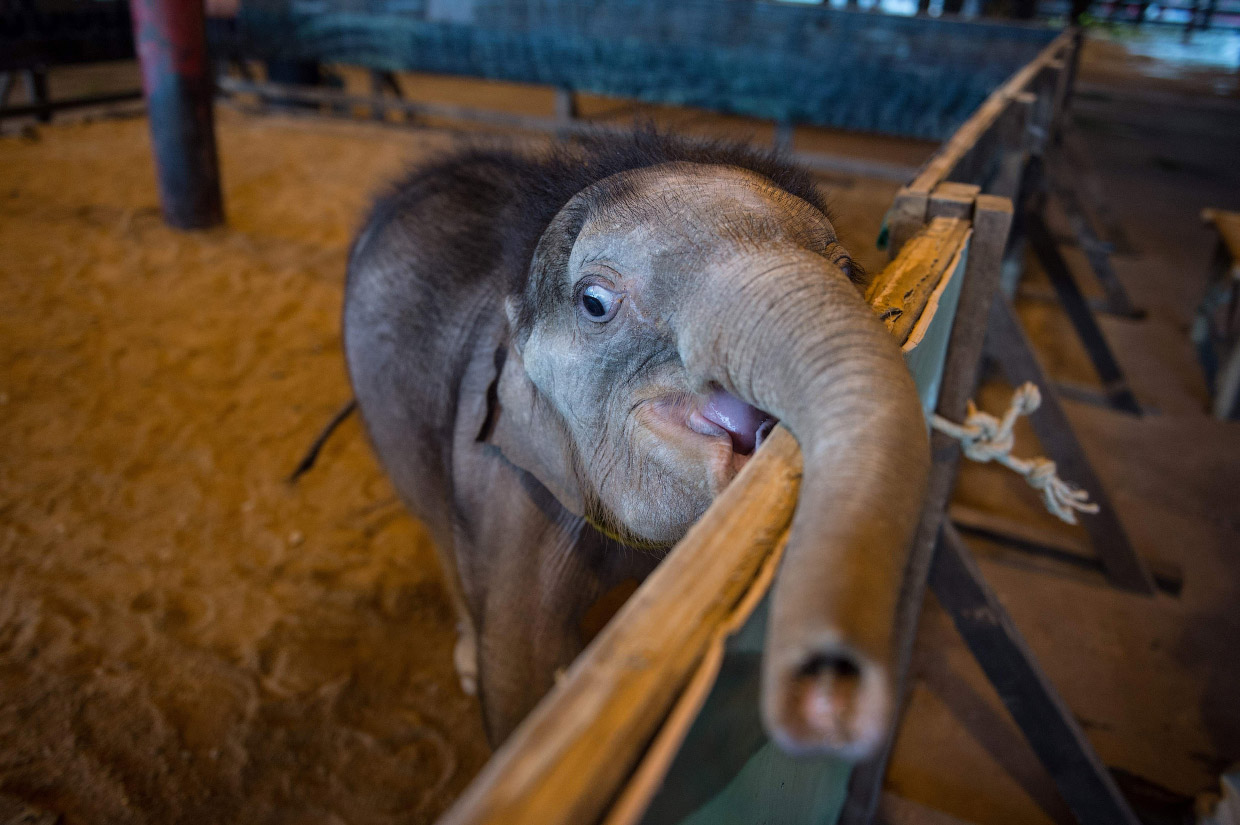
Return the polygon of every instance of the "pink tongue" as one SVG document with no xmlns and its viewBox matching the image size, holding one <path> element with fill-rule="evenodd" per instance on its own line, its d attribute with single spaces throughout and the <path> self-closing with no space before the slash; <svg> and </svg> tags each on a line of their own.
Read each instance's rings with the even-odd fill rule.
<svg viewBox="0 0 1240 825">
<path fill-rule="evenodd" d="M 758 429 L 770 416 L 722 390 L 715 390 L 711 394 L 702 414 L 705 418 L 727 430 L 731 435 L 735 451 L 744 454 L 752 453 L 755 448 Z"/>
</svg>

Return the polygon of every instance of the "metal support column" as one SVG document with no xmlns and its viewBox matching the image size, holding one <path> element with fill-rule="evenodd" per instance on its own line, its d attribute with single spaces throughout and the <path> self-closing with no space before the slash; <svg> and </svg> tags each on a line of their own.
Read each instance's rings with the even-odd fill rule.
<svg viewBox="0 0 1240 825">
<path fill-rule="evenodd" d="M 162 210 L 167 223 L 179 229 L 198 229 L 211 227 L 224 222 L 213 120 L 211 66 L 207 56 L 204 11 L 201 0 L 132 0 L 130 6 L 136 47 L 141 64 Z"/>
</svg>

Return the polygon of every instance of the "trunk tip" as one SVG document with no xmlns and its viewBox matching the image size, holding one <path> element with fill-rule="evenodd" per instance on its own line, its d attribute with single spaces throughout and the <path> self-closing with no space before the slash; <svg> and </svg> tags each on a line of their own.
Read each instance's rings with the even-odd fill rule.
<svg viewBox="0 0 1240 825">
<path fill-rule="evenodd" d="M 779 675 L 764 697 L 765 722 L 769 735 L 783 750 L 792 754 L 828 754 L 857 762 L 874 754 L 886 737 L 889 721 L 890 693 L 884 669 L 848 650 L 830 647 L 805 653 L 798 665 Z"/>
</svg>

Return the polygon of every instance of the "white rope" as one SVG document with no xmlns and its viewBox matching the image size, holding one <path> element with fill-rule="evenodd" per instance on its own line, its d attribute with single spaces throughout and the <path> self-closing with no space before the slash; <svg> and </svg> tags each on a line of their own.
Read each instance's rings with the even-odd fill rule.
<svg viewBox="0 0 1240 825">
<path fill-rule="evenodd" d="M 1032 487 L 1040 492 L 1048 510 L 1066 523 L 1077 524 L 1076 512 L 1096 514 L 1100 507 L 1089 500 L 1089 493 L 1066 483 L 1057 476 L 1055 463 L 1044 457 L 1021 459 L 1011 455 L 1014 444 L 1013 428 L 1018 417 L 1031 414 L 1040 406 L 1041 398 L 1037 386 L 1027 381 L 1016 390 L 1009 407 L 1001 420 L 977 409 L 973 401 L 968 401 L 967 418 L 962 426 L 934 414 L 932 418 L 932 427 L 960 441 L 965 456 L 980 463 L 995 461 L 1022 475 Z"/>
</svg>

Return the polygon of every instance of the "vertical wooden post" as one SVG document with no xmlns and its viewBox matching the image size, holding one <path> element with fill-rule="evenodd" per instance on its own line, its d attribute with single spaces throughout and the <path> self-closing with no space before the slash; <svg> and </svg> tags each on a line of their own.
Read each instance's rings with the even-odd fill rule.
<svg viewBox="0 0 1240 825">
<path fill-rule="evenodd" d="M 1007 199 L 980 194 L 973 203 L 973 233 L 956 315 L 951 331 L 936 412 L 952 420 L 962 420 L 977 383 L 989 309 L 996 290 L 1003 251 L 1013 215 L 1013 206 Z M 925 507 L 911 551 L 897 618 L 895 649 L 892 668 L 898 679 L 895 707 L 902 709 L 911 686 L 909 669 L 935 545 L 954 484 L 960 456 L 959 442 L 935 430 L 931 435 L 932 466 Z M 868 825 L 873 821 L 889 759 L 899 727 L 898 717 L 878 755 L 855 767 L 837 825 Z M 926 200 L 926 208 L 939 212 L 954 210 L 960 190 L 942 184 L 945 196 L 932 205 L 939 191 Z"/>
<path fill-rule="evenodd" d="M 1015 203 L 1019 202 L 1020 188 L 1032 141 L 1030 131 L 1036 97 L 1028 92 L 1019 92 L 1013 96 L 1006 109 L 1000 125 L 1000 149 L 999 166 L 988 189 L 989 194 L 1009 198 Z"/>
<path fill-rule="evenodd" d="M 35 66 L 23 72 L 24 83 L 29 104 L 37 109 L 37 118 L 40 123 L 50 123 L 52 116 L 46 66 Z"/>
<path fill-rule="evenodd" d="M 1010 304 L 1003 297 L 991 304 L 986 341 L 986 351 L 999 365 L 1008 381 L 1015 387 L 1029 380 L 1041 387 L 1042 405 L 1029 419 L 1039 443 L 1048 457 L 1054 461 L 1065 479 L 1088 490 L 1100 509 L 1097 514 L 1082 516 L 1082 523 L 1111 583 L 1118 588 L 1146 595 L 1153 595 L 1156 591 L 1152 574 L 1132 545 L 1102 482 L 1096 474 L 1060 402 L 1054 386 L 1036 358 L 1032 346 Z"/>
<path fill-rule="evenodd" d="M 575 93 L 572 89 L 561 87 L 555 88 L 554 113 L 556 120 L 563 123 L 570 122 L 578 118 L 578 108 Z"/>
<path fill-rule="evenodd" d="M 887 246 L 889 260 L 894 260 L 905 243 L 921 230 L 927 221 L 928 193 L 916 191 L 909 187 L 901 187 L 887 216 L 888 241 Z"/>
<path fill-rule="evenodd" d="M 165 222 L 179 229 L 200 229 L 222 224 L 223 214 L 212 110 L 212 83 L 205 39 L 205 21 L 202 0 L 132 0 L 130 5 L 136 47 L 141 64 L 161 203 Z"/>
</svg>

